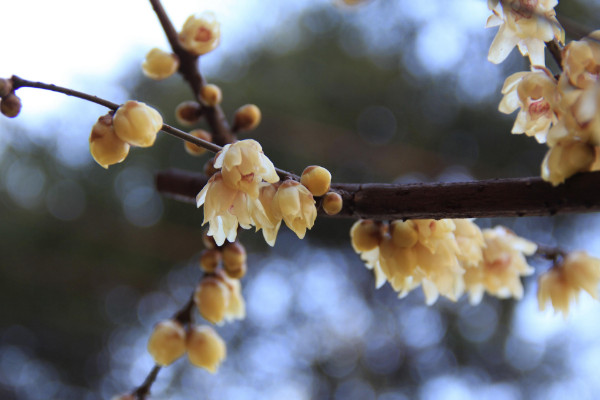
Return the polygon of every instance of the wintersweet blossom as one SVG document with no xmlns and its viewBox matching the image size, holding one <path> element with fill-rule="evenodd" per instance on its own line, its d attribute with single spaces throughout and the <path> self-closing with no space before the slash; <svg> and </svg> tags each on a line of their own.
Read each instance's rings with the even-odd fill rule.
<svg viewBox="0 0 600 400">
<path fill-rule="evenodd" d="M 259 194 L 259 184 L 264 181 L 271 183 L 279 182 L 279 177 L 276 172 L 273 163 L 265 156 L 259 143 L 252 139 L 248 139 L 228 144 L 217 154 L 214 165 L 215 168 L 222 168 L 221 172 L 225 183 L 230 187 L 248 194 L 251 198 L 256 199 Z"/>
<path fill-rule="evenodd" d="M 566 45 L 563 51 L 563 67 L 564 73 L 572 85 L 580 89 L 585 89 L 599 81 L 600 75 L 600 30 L 596 30 L 579 41 L 573 41 Z"/>
<path fill-rule="evenodd" d="M 188 18 L 184 24 L 179 36 L 179 40 L 181 44 L 185 49 L 193 54 L 198 55 L 205 54 L 213 50 L 219 45 L 220 37 L 220 25 L 215 15 L 211 12 L 205 12 L 199 15 L 193 15 Z"/>
<path fill-rule="evenodd" d="M 464 277 L 467 293 L 468 291 L 471 304 L 478 304 L 481 300 L 485 291 L 494 296 L 501 298 L 513 297 L 519 300 L 523 294 L 523 288 L 520 277 L 532 274 L 535 270 L 528 265 L 525 256 L 534 254 L 537 248 L 535 243 L 519 237 L 506 228 L 500 226 L 482 231 L 486 245 L 483 249 L 483 260 L 477 268 L 467 268 Z"/>
<path fill-rule="evenodd" d="M 157 135 L 163 124 L 163 120 L 159 112 L 143 103 L 130 100 L 119 107 L 115 113 L 113 119 L 113 124 L 116 135 L 123 141 L 135 146 L 144 147 L 148 147 L 153 145 Z"/>
<path fill-rule="evenodd" d="M 567 140 L 561 140 L 549 149 L 542 163 L 541 170 L 541 178 L 555 186 L 557 186 L 571 176 L 579 172 L 583 172 L 591 170 L 596 158 L 594 147 L 587 143 L 579 141 Z"/>
<path fill-rule="evenodd" d="M 551 302 L 552 306 L 556 312 L 561 311 L 566 318 L 571 302 L 578 299 L 580 293 L 582 289 L 595 299 L 598 299 L 598 285 L 600 282 L 600 259 L 589 256 L 586 252 L 580 251 L 568 254 L 562 262 L 556 265 L 548 271 L 540 276 L 538 286 L 538 303 L 541 311 L 545 310 L 547 303 Z"/>
<path fill-rule="evenodd" d="M 257 231 L 262 229 L 263 235 L 265 240 L 270 246 L 274 246 L 276 239 L 282 220 L 274 210 L 275 204 L 273 200 L 277 191 L 277 185 L 264 182 L 259 184 L 259 196 L 255 199 L 249 199 L 249 209 Z"/>
<path fill-rule="evenodd" d="M 550 71 L 543 67 L 537 67 L 531 72 L 520 72 L 513 74 L 507 78 L 502 89 L 503 98 L 499 106 L 499 111 L 509 114 L 520 108 L 511 132 L 516 134 L 524 133 L 528 136 L 534 136 L 540 144 L 546 142 L 546 136 L 552 124 L 557 124 L 557 117 L 551 105 L 556 95 L 557 82 Z"/>
<path fill-rule="evenodd" d="M 226 239 L 231 242 L 236 240 L 238 224 L 247 230 L 253 223 L 247 204 L 248 198 L 247 194 L 241 191 L 235 189 L 226 184 L 220 171 L 212 176 L 204 187 L 197 196 L 197 207 L 204 205 L 204 220 L 203 225 L 209 222 L 209 228 L 208 235 L 213 237 L 218 246 L 222 246 Z"/>
<path fill-rule="evenodd" d="M 494 63 L 501 63 L 506 57 L 516 45 L 522 54 L 529 57 L 532 65 L 545 65 L 544 50 L 545 42 L 556 39 L 564 43 L 564 31 L 556 19 L 554 7 L 558 4 L 558 0 L 488 0 L 488 7 L 493 13 L 488 19 L 486 27 L 492 27 L 499 26 L 499 30 L 491 45 L 488 56 L 488 60 Z"/>
<path fill-rule="evenodd" d="M 317 214 L 314 197 L 306 187 L 295 181 L 287 180 L 280 185 L 273 199 L 274 204 L 273 211 L 277 218 L 282 218 L 286 224 L 300 239 L 304 238 L 307 229 L 311 229 L 313 227 Z"/>
<path fill-rule="evenodd" d="M 226 358 L 226 346 L 224 341 L 213 328 L 207 325 L 195 326 L 190 327 L 186 340 L 186 345 L 188 357 L 191 364 L 205 369 L 212 373 L 216 372 L 221 363 Z"/>
<path fill-rule="evenodd" d="M 155 80 L 160 80 L 165 79 L 173 75 L 179 69 L 179 59 L 175 54 L 164 51 L 158 48 L 152 48 L 147 54 L 142 66 L 143 73 L 148 77 Z"/>
</svg>

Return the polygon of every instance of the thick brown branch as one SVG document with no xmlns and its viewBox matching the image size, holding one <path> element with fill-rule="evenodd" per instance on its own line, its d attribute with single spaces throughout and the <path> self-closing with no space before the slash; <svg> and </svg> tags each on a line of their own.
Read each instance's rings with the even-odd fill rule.
<svg viewBox="0 0 600 400">
<path fill-rule="evenodd" d="M 179 57 L 180 63 L 179 72 L 188 83 L 194 94 L 196 100 L 202 105 L 204 114 L 208 123 L 212 130 L 214 142 L 221 146 L 233 142 L 235 138 L 232 134 L 224 113 L 219 105 L 212 107 L 205 104 L 202 99 L 200 94 L 202 86 L 206 83 L 198 68 L 198 56 L 190 53 L 181 46 L 178 38 L 178 34 L 161 4 L 160 0 L 149 0 L 158 18 L 173 51 Z"/>
<path fill-rule="evenodd" d="M 580 213 L 600 210 L 600 171 L 575 175 L 557 188 L 538 178 L 499 179 L 456 183 L 394 184 L 332 184 L 332 190 L 343 196 L 344 205 L 339 217 L 385 220 L 397 219 L 503 217 L 540 216 L 567 213 Z M 194 202 L 195 197 L 207 181 L 205 175 L 175 170 L 159 172 L 156 178 L 157 189 L 161 192 L 187 202 Z M 320 215 L 325 215 L 319 208 Z"/>
</svg>

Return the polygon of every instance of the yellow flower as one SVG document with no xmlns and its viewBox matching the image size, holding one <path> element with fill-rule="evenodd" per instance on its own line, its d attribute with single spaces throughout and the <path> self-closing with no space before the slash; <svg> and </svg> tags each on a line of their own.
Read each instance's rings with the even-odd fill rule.
<svg viewBox="0 0 600 400">
<path fill-rule="evenodd" d="M 311 229 L 313 227 L 317 214 L 314 198 L 308 189 L 296 181 L 289 180 L 282 183 L 279 187 L 273 199 L 275 206 L 273 210 L 277 218 L 282 218 L 290 229 L 295 232 L 300 239 L 304 238 L 307 229 Z"/>
<path fill-rule="evenodd" d="M 220 246 L 224 243 L 226 238 L 229 242 L 234 242 L 237 235 L 238 224 L 247 230 L 253 223 L 248 208 L 248 196 L 243 192 L 232 188 L 224 182 L 224 178 L 220 172 L 216 172 L 209 180 L 205 186 L 197 196 L 197 207 L 204 205 L 204 220 L 203 225 L 209 222 L 209 228 L 208 235 L 213 237 L 216 243 Z"/>
<path fill-rule="evenodd" d="M 130 100 L 118 108 L 114 115 L 113 124 L 116 135 L 123 141 L 135 146 L 144 147 L 148 147 L 153 145 L 157 135 L 163 124 L 163 120 L 160 114 L 154 109 L 140 102 Z"/>
<path fill-rule="evenodd" d="M 564 31 L 556 19 L 554 8 L 559 0 L 488 0 L 488 7 L 494 12 L 487 20 L 486 27 L 500 26 L 499 30 L 491 45 L 488 56 L 488 60 L 494 63 L 501 63 L 506 57 L 516 45 L 522 54 L 529 57 L 532 65 L 545 65 L 544 54 L 545 42 L 556 39 L 564 43 Z"/>
<path fill-rule="evenodd" d="M 550 103 L 556 95 L 556 87 L 557 83 L 550 71 L 541 67 L 537 67 L 531 72 L 519 72 L 512 75 L 507 78 L 502 89 L 503 98 L 499 106 L 499 110 L 504 113 L 509 114 L 520 108 L 519 112 L 511 132 L 516 134 L 523 133 L 529 136 L 534 136 L 540 144 L 546 142 L 546 136 L 552 124 L 556 124 L 557 117 Z"/>
<path fill-rule="evenodd" d="M 572 85 L 580 89 L 585 89 L 595 84 L 600 79 L 600 30 L 596 30 L 579 41 L 572 41 L 566 45 L 563 51 L 563 67 L 564 73 Z"/>
<path fill-rule="evenodd" d="M 195 366 L 204 368 L 212 373 L 216 372 L 220 364 L 226 356 L 226 346 L 224 341 L 212 327 L 205 325 L 201 326 L 192 326 L 188 332 L 186 343 L 189 361 Z"/>
<path fill-rule="evenodd" d="M 200 55 L 205 54 L 213 50 L 218 46 L 220 39 L 220 26 L 214 14 L 210 12 L 206 12 L 198 16 L 192 15 L 186 21 L 179 35 L 179 40 L 182 46 L 188 51 L 196 55 Z"/>
<path fill-rule="evenodd" d="M 583 290 L 590 294 L 594 299 L 598 299 L 598 285 L 600 282 L 600 259 L 594 257 L 590 257 L 586 252 L 581 251 L 568 254 L 563 261 L 555 266 L 545 273 L 540 276 L 538 284 L 538 303 L 541 311 L 545 310 L 546 304 L 550 301 L 555 311 L 561 311 L 566 318 L 571 301 L 578 299 L 580 291 Z"/>
<path fill-rule="evenodd" d="M 594 147 L 586 143 L 579 141 L 567 140 L 560 140 L 558 143 L 549 149 L 542 163 L 541 172 L 542 179 L 551 183 L 552 185 L 557 186 L 571 176 L 579 172 L 589 171 L 594 163 L 595 159 L 595 151 Z"/>
<path fill-rule="evenodd" d="M 112 123 L 113 119 L 111 115 L 105 115 L 100 117 L 93 127 L 91 133 L 89 140 L 90 152 L 96 162 L 106 169 L 111 165 L 122 162 L 128 154 L 130 148 L 129 144 L 121 140 L 116 134 Z"/>
<path fill-rule="evenodd" d="M 279 178 L 271 161 L 265 156 L 259 143 L 251 139 L 247 139 L 231 144 L 227 144 L 218 154 L 215 160 L 214 168 L 222 168 L 223 181 L 230 187 L 241 191 L 247 194 L 254 199 L 258 197 L 259 193 L 259 185 L 263 180 L 272 183 L 279 181 Z"/>
<path fill-rule="evenodd" d="M 154 48 L 148 52 L 142 66 L 143 73 L 148 77 L 155 80 L 160 80 L 168 78 L 178 70 L 179 66 L 179 59 L 175 54 L 164 51 L 158 48 Z"/>
<path fill-rule="evenodd" d="M 520 277 L 532 274 L 535 270 L 526 263 L 525 255 L 531 255 L 536 251 L 537 247 L 534 243 L 517 236 L 506 228 L 499 226 L 493 229 L 487 229 L 483 231 L 484 240 L 486 245 L 483 249 L 483 260 L 477 267 L 467 268 L 464 278 L 471 304 L 479 304 L 485 291 L 494 296 L 501 298 L 513 297 L 517 299 L 521 298 L 523 294 L 523 288 Z"/>
<path fill-rule="evenodd" d="M 259 196 L 255 199 L 249 198 L 249 205 L 250 213 L 256 227 L 257 231 L 262 229 L 265 240 L 270 246 L 274 246 L 280 225 L 282 220 L 274 210 L 275 204 L 273 200 L 277 191 L 277 186 L 264 182 L 259 184 Z"/>
</svg>

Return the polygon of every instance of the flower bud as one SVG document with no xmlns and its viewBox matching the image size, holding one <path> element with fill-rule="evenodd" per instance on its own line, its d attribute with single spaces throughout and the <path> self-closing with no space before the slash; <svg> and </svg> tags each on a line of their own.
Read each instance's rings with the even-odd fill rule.
<svg viewBox="0 0 600 400">
<path fill-rule="evenodd" d="M 245 275 L 247 267 L 246 263 L 247 257 L 244 246 L 240 242 L 227 243 L 223 248 L 223 263 L 226 274 L 231 278 L 236 279 L 241 279 Z"/>
<path fill-rule="evenodd" d="M 10 79 L 2 79 L 4 78 L 0 79 L 0 97 L 5 97 L 9 95 L 12 91 L 13 89 L 12 80 Z"/>
<path fill-rule="evenodd" d="M 356 252 L 363 252 L 372 250 L 380 244 L 382 237 L 381 226 L 373 220 L 358 220 L 352 227 L 350 232 L 353 246 Z"/>
<path fill-rule="evenodd" d="M 89 140 L 90 152 L 95 161 L 103 167 L 106 168 L 111 165 L 122 162 L 128 154 L 130 148 L 129 144 L 121 140 L 115 133 L 112 123 L 113 119 L 111 115 L 107 115 L 101 116 L 93 126 Z"/>
<path fill-rule="evenodd" d="M 12 118 L 16 117 L 20 113 L 21 107 L 21 102 L 20 98 L 13 93 L 11 93 L 3 97 L 0 103 L 0 109 L 3 115 L 7 117 Z"/>
<path fill-rule="evenodd" d="M 200 104 L 194 101 L 186 101 L 179 104 L 176 108 L 175 112 L 176 120 L 182 125 L 187 126 L 191 126 L 199 122 L 202 115 L 202 109 Z"/>
<path fill-rule="evenodd" d="M 122 140 L 132 145 L 143 147 L 149 147 L 153 145 L 157 135 L 163 124 L 163 120 L 160 114 L 154 109 L 140 102 L 130 100 L 118 108 L 114 116 L 113 121 L 114 129 L 117 136 Z"/>
<path fill-rule="evenodd" d="M 416 244 L 418 240 L 418 233 L 415 225 L 413 221 L 409 220 L 405 221 L 397 220 L 390 223 L 390 229 L 394 246 L 401 248 L 409 248 Z"/>
<path fill-rule="evenodd" d="M 184 328 L 179 322 L 172 320 L 165 320 L 156 325 L 149 339 L 147 348 L 157 365 L 165 366 L 169 365 L 184 354 L 186 349 L 186 336 Z"/>
<path fill-rule="evenodd" d="M 256 128 L 259 124 L 261 120 L 261 111 L 256 105 L 252 104 L 248 104 L 241 107 L 235 112 L 234 117 L 234 123 L 232 128 L 233 132 L 246 131 L 252 130 Z"/>
<path fill-rule="evenodd" d="M 343 205 L 343 200 L 341 196 L 337 193 L 333 192 L 329 192 L 324 196 L 322 206 L 324 211 L 329 215 L 335 215 L 339 213 L 342 209 Z"/>
<path fill-rule="evenodd" d="M 187 348 L 189 361 L 194 365 L 198 367 L 204 368 L 210 372 L 215 373 L 220 364 L 226 356 L 226 346 L 223 340 L 212 327 L 205 325 L 201 326 L 195 326 L 190 329 L 187 336 Z"/>
<path fill-rule="evenodd" d="M 214 248 L 212 249 L 208 249 L 203 251 L 200 257 L 200 265 L 203 271 L 207 273 L 213 273 L 219 264 L 221 260 L 221 250 Z"/>
<path fill-rule="evenodd" d="M 331 176 L 330 172 L 326 169 L 322 167 L 318 166 L 310 166 L 306 167 L 302 174 L 301 179 L 301 183 L 308 188 L 311 193 L 315 196 L 321 196 L 328 192 L 330 186 L 331 180 Z"/>
<path fill-rule="evenodd" d="M 179 66 L 179 59 L 175 54 L 164 51 L 158 48 L 154 48 L 148 52 L 142 66 L 143 73 L 148 77 L 155 80 L 160 80 L 168 78 L 178 70 Z"/>
<path fill-rule="evenodd" d="M 194 156 L 198 156 L 204 154 L 207 150 L 203 147 L 197 145 L 187 141 L 185 141 L 184 146 L 187 153 Z M 204 140 L 212 143 L 212 134 L 204 130 L 200 129 L 194 129 L 188 133 L 193 136 Z"/>
<path fill-rule="evenodd" d="M 223 321 L 228 306 L 230 294 L 229 290 L 223 282 L 213 276 L 205 276 L 197 287 L 194 296 L 194 300 L 199 311 L 203 318 L 212 323 L 218 324 Z"/>
<path fill-rule="evenodd" d="M 222 94 L 221 90 L 217 85 L 213 84 L 205 84 L 201 90 L 200 95 L 203 101 L 208 105 L 212 107 L 221 103 L 222 99 Z"/>
<path fill-rule="evenodd" d="M 207 177 L 210 177 L 214 175 L 214 174 L 219 170 L 214 167 L 215 160 L 214 157 L 210 159 L 204 164 L 204 172 Z"/>
<path fill-rule="evenodd" d="M 561 141 L 549 149 L 542 163 L 541 172 L 542 179 L 549 181 L 552 185 L 556 186 L 564 181 L 571 176 L 579 172 L 589 171 L 595 160 L 595 152 L 593 146 L 584 142 L 574 141 Z"/>
<path fill-rule="evenodd" d="M 191 15 L 186 21 L 179 35 L 179 40 L 181 44 L 186 50 L 195 55 L 200 55 L 205 54 L 213 50 L 218 46 L 220 38 L 220 26 L 214 14 L 209 11 L 197 16 Z"/>
</svg>

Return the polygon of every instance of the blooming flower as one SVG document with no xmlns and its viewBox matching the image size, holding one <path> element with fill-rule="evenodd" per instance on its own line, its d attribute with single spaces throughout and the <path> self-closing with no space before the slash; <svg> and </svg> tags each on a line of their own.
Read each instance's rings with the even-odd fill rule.
<svg viewBox="0 0 600 400">
<path fill-rule="evenodd" d="M 532 274 L 535 270 L 526 263 L 525 255 L 532 255 L 538 247 L 534 243 L 517 236 L 506 228 L 499 226 L 493 229 L 487 229 L 483 231 L 484 240 L 486 245 L 483 249 L 483 259 L 479 266 L 474 268 L 467 268 L 464 279 L 471 303 L 476 305 L 481 301 L 484 291 L 499 298 L 513 297 L 519 299 L 523 296 L 523 287 L 519 277 Z"/>
<path fill-rule="evenodd" d="M 500 26 L 499 30 L 491 45 L 488 56 L 488 60 L 494 63 L 501 63 L 516 45 L 524 56 L 529 56 L 532 65 L 545 65 L 544 54 L 545 42 L 557 39 L 564 43 L 564 31 L 556 19 L 554 8 L 559 0 L 488 0 L 488 6 L 493 13 L 488 19 L 486 27 Z"/>
<path fill-rule="evenodd" d="M 278 187 L 269 183 L 264 182 L 259 184 L 259 196 L 255 199 L 249 198 L 249 205 L 250 213 L 258 232 L 261 228 L 266 242 L 271 246 L 274 246 L 279 228 L 280 228 L 282 220 L 274 210 L 276 205 L 273 201 Z"/>
<path fill-rule="evenodd" d="M 205 54 L 213 50 L 218 46 L 220 39 L 220 25 L 213 13 L 206 12 L 198 16 L 193 15 L 188 18 L 184 24 L 179 36 L 179 40 L 181 44 L 185 49 L 193 54 L 198 55 Z"/>
<path fill-rule="evenodd" d="M 596 30 L 579 41 L 573 41 L 566 45 L 563 51 L 563 67 L 564 73 L 572 85 L 580 89 L 585 89 L 599 81 L 600 75 L 600 30 Z"/>
<path fill-rule="evenodd" d="M 282 183 L 279 187 L 273 199 L 275 206 L 273 210 L 276 216 L 283 219 L 288 227 L 297 234 L 300 239 L 304 238 L 307 229 L 311 229 L 313 227 L 317 214 L 314 198 L 307 188 L 296 181 L 289 180 Z"/>
<path fill-rule="evenodd" d="M 580 291 L 583 290 L 590 294 L 594 299 L 598 299 L 598 285 L 600 282 L 600 259 L 594 257 L 590 257 L 586 252 L 579 251 L 568 254 L 562 262 L 556 265 L 548 271 L 540 276 L 538 284 L 538 303 L 541 311 L 545 310 L 546 304 L 550 301 L 555 311 L 561 311 L 566 318 L 571 301 L 578 299 Z"/>
<path fill-rule="evenodd" d="M 231 144 L 226 144 L 216 157 L 214 167 L 221 168 L 224 182 L 230 187 L 241 191 L 247 194 L 254 199 L 258 197 L 259 193 L 259 185 L 263 180 L 272 183 L 279 181 L 279 178 L 271 161 L 265 156 L 259 143 L 251 139 L 247 139 Z"/>
<path fill-rule="evenodd" d="M 552 124 L 556 124 L 557 117 L 550 103 L 555 96 L 557 83 L 550 71 L 542 67 L 537 68 L 531 72 L 520 72 L 513 74 L 507 78 L 502 89 L 503 98 L 499 106 L 499 110 L 504 113 L 509 114 L 520 108 L 511 133 L 524 133 L 529 136 L 534 136 L 540 144 L 546 142 L 546 136 Z"/>
</svg>

